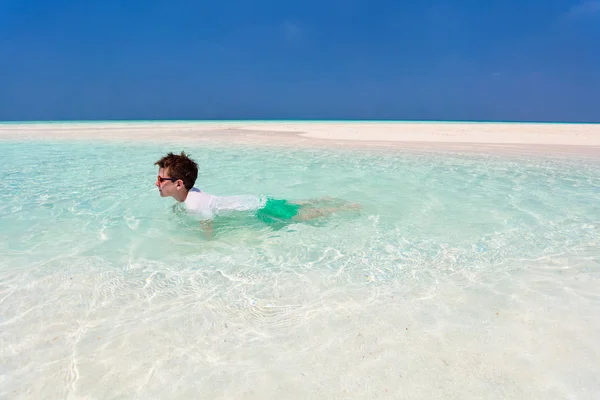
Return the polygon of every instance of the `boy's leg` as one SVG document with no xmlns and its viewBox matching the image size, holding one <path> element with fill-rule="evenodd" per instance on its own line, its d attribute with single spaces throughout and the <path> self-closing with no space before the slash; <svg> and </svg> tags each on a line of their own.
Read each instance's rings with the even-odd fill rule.
<svg viewBox="0 0 600 400">
<path fill-rule="evenodd" d="M 355 210 L 360 209 L 360 205 L 356 203 L 350 203 L 337 207 L 320 208 L 314 207 L 301 207 L 298 212 L 293 218 L 293 220 L 298 221 L 304 221 L 313 219 L 329 215 L 334 213 L 338 211 Z"/>
<path fill-rule="evenodd" d="M 353 207 L 360 206 L 356 203 L 352 203 L 346 200 L 327 196 L 322 197 L 304 200 L 294 200 L 289 202 L 292 204 L 296 204 L 302 206 L 311 206 L 314 208 L 342 208 L 350 206 L 348 205 L 353 205 Z"/>
<path fill-rule="evenodd" d="M 291 203 L 300 205 L 304 206 L 305 205 L 324 205 L 328 203 L 337 202 L 344 202 L 344 200 L 338 199 L 328 196 L 324 196 L 322 197 L 305 200 L 300 200 L 290 201 Z"/>
</svg>

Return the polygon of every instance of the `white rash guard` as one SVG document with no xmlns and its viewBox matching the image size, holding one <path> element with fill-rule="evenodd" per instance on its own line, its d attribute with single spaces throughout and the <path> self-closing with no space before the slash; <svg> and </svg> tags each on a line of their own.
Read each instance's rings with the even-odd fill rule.
<svg viewBox="0 0 600 400">
<path fill-rule="evenodd" d="M 256 196 L 252 195 L 220 196 L 213 195 L 203 192 L 196 188 L 193 188 L 189 191 L 184 204 L 187 210 L 193 214 L 197 218 L 201 220 L 210 220 L 215 216 L 224 212 L 233 211 L 250 211 L 259 209 L 265 205 L 266 201 Z"/>
</svg>

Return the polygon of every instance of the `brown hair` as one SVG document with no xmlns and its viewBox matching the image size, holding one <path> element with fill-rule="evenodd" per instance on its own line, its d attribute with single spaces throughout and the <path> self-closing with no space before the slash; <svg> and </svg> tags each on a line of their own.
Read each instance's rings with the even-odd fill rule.
<svg viewBox="0 0 600 400">
<path fill-rule="evenodd" d="M 169 175 L 173 178 L 181 179 L 186 189 L 189 190 L 194 186 L 198 173 L 198 164 L 182 151 L 180 156 L 170 152 L 155 163 L 159 168 L 164 168 Z"/>
</svg>

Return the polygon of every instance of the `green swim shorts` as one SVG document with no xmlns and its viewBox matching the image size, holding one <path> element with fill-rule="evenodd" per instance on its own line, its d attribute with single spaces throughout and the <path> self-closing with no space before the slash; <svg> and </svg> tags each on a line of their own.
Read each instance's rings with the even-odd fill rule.
<svg viewBox="0 0 600 400">
<path fill-rule="evenodd" d="M 258 219 L 268 224 L 286 222 L 290 222 L 298 213 L 300 205 L 290 203 L 286 200 L 267 198 L 266 204 L 257 211 L 256 215 Z"/>
</svg>

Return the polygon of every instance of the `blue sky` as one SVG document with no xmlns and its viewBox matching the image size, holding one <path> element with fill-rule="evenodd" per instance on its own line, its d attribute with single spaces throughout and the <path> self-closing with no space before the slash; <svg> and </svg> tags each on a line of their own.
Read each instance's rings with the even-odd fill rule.
<svg viewBox="0 0 600 400">
<path fill-rule="evenodd" d="M 369 119 L 556 121 L 600 122 L 600 1 L 574 1 L 561 0 L 367 1 L 349 0 L 259 1 L 172 1 L 134 0 L 128 1 L 0 0 L 0 120 L 199 119 Z"/>
</svg>

